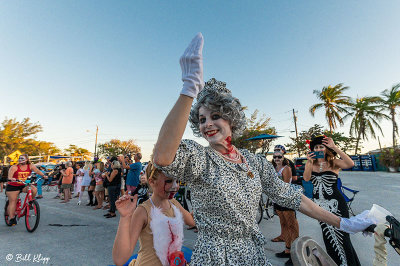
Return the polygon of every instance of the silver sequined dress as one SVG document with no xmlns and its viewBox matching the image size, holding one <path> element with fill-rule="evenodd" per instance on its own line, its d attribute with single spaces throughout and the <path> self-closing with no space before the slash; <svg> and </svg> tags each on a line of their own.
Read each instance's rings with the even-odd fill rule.
<svg viewBox="0 0 400 266">
<path fill-rule="evenodd" d="M 300 206 L 302 191 L 294 186 L 284 182 L 279 179 L 271 163 L 261 156 L 257 156 L 245 150 L 240 150 L 247 161 L 251 172 L 255 175 L 249 178 L 246 163 L 239 164 L 231 163 L 223 159 L 216 151 L 209 147 L 204 147 L 192 140 L 182 140 L 174 160 L 170 165 L 163 167 L 158 167 L 168 176 L 177 178 L 189 184 L 194 212 L 194 218 L 199 231 L 197 240 L 190 265 L 270 265 L 264 250 L 265 238 L 261 233 L 255 219 L 262 190 L 279 205 L 298 210 Z"/>
</svg>

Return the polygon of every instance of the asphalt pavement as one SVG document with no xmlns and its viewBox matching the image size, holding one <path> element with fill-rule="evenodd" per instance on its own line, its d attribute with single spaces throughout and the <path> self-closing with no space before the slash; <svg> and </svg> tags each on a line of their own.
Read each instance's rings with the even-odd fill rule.
<svg viewBox="0 0 400 266">
<path fill-rule="evenodd" d="M 41 215 L 39 227 L 34 233 L 28 233 L 25 228 L 24 220 L 20 220 L 17 226 L 7 227 L 3 220 L 0 224 L 0 265 L 113 265 L 111 252 L 118 225 L 119 217 L 107 219 L 103 217 L 105 210 L 94 210 L 84 204 L 78 206 L 75 198 L 70 203 L 61 204 L 59 199 L 53 199 L 55 192 L 44 192 L 44 198 L 39 200 Z M 400 173 L 372 172 L 341 172 L 340 176 L 344 185 L 360 191 L 357 195 L 353 204 L 353 210 L 358 213 L 371 208 L 373 203 L 380 205 L 392 212 L 395 217 L 400 220 Z M 279 218 L 275 217 L 271 220 L 263 220 L 259 226 L 268 241 L 265 247 L 268 256 L 274 265 L 283 265 L 286 260 L 275 258 L 274 253 L 283 251 L 285 243 L 274 243 L 269 240 L 278 235 L 280 229 Z M 356 234 L 351 237 L 354 246 L 362 265 L 371 265 L 374 257 L 373 247 L 374 243 L 373 237 L 365 237 L 360 234 Z M 298 216 L 301 236 L 310 236 L 323 246 L 322 234 L 318 222 L 298 212 Z M 184 246 L 193 248 L 197 235 L 193 231 L 185 230 Z M 400 256 L 388 245 L 388 265 L 400 265 Z M 6 194 L 2 193 L 0 197 L 1 212 L 3 212 Z M 85 193 L 83 203 L 87 203 L 87 193 Z M 139 248 L 137 244 L 135 251 Z"/>
</svg>

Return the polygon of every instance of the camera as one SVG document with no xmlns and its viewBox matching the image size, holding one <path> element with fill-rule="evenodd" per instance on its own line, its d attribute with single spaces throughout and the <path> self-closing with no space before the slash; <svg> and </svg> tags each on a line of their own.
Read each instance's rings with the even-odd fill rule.
<svg viewBox="0 0 400 266">
<path fill-rule="evenodd" d="M 324 152 L 322 151 L 315 151 L 311 153 L 315 155 L 315 157 L 313 158 L 317 159 L 322 158 L 320 159 L 324 158 Z"/>
<path fill-rule="evenodd" d="M 392 216 L 387 216 L 386 219 L 389 224 L 390 227 L 389 228 L 385 230 L 385 231 L 384 235 L 390 238 L 389 243 L 395 250 L 400 256 L 400 222 L 397 220 Z"/>
</svg>

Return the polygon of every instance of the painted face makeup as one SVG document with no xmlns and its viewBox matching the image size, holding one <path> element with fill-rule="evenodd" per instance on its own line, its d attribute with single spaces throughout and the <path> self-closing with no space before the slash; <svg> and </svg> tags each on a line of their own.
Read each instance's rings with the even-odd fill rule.
<svg viewBox="0 0 400 266">
<path fill-rule="evenodd" d="M 172 179 L 168 178 L 169 179 L 164 180 L 164 192 L 168 195 L 168 199 L 172 199 L 178 191 L 179 190 L 179 186 L 178 182 L 180 182 L 176 179 Z"/>
<path fill-rule="evenodd" d="M 19 164 L 23 164 L 27 162 L 27 158 L 24 156 L 20 156 L 18 160 Z"/>
<path fill-rule="evenodd" d="M 223 119 L 220 113 L 210 111 L 210 110 L 202 106 L 199 109 L 199 116 L 200 126 L 199 124 L 200 131 L 205 139 L 209 142 L 211 146 L 222 145 L 228 150 L 228 153 L 233 150 L 231 143 L 231 139 L 232 133 L 229 121 Z"/>
</svg>

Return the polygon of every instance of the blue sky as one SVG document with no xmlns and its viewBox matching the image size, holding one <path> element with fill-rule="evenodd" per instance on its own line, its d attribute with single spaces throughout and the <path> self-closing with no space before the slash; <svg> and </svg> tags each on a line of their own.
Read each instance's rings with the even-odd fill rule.
<svg viewBox="0 0 400 266">
<path fill-rule="evenodd" d="M 94 151 L 94 133 L 98 124 L 100 144 L 112 138 L 128 139 L 133 138 L 142 149 L 146 160 L 149 156 L 164 118 L 176 100 L 181 87 L 179 58 L 194 35 L 202 31 L 205 41 L 203 54 L 205 80 L 214 77 L 225 82 L 237 98 L 252 111 L 256 109 L 272 118 L 271 125 L 276 127 L 279 134 L 285 136 L 278 141 L 286 145 L 294 129 L 291 109 L 298 111 L 298 130 L 305 130 L 315 124 L 327 125 L 321 110 L 313 119 L 307 109 L 317 101 L 312 91 L 331 84 L 343 83 L 350 88 L 347 95 L 355 97 L 376 95 L 400 81 L 399 20 L 400 1 L 372 1 L 1 1 L 0 7 L 0 90 L 2 98 L 0 109 L 1 117 L 29 118 L 42 124 L 44 131 L 38 135 L 39 139 L 53 142 L 62 149 L 71 143 Z M 381 140 L 382 145 L 391 145 L 391 122 L 381 122 L 385 135 Z M 365 151 L 379 147 L 377 141 L 372 140 L 364 144 Z M 338 130 L 348 133 L 349 122 Z M 194 138 L 188 128 L 184 137 Z"/>
</svg>

